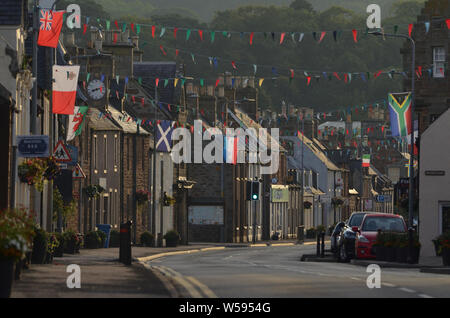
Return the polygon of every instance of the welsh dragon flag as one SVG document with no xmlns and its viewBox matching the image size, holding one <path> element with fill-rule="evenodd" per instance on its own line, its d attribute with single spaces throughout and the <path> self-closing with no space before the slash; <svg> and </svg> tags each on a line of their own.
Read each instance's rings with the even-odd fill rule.
<svg viewBox="0 0 450 318">
<path fill-rule="evenodd" d="M 389 105 L 392 137 L 393 136 L 405 137 L 411 134 L 412 129 L 411 124 L 411 92 L 406 92 L 408 93 L 389 94 L 388 98 L 389 100 Z"/>
<path fill-rule="evenodd" d="M 73 140 L 76 136 L 80 135 L 83 127 L 84 120 L 86 116 L 88 110 L 88 106 L 75 106 L 74 109 L 74 113 L 73 115 L 69 115 L 69 123 L 67 137 L 67 141 Z"/>
</svg>

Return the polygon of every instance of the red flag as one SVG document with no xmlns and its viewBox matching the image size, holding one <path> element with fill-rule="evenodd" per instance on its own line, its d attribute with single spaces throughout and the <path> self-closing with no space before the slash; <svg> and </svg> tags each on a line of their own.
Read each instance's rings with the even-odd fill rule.
<svg viewBox="0 0 450 318">
<path fill-rule="evenodd" d="M 70 115 L 74 114 L 74 109 L 76 97 L 78 78 L 80 66 L 68 66 L 54 65 L 52 69 L 52 76 L 53 82 L 52 87 L 52 91 L 53 113 L 58 114 L 63 114 Z"/>
<path fill-rule="evenodd" d="M 321 34 L 321 36 L 318 42 L 318 43 L 322 43 L 321 42 L 326 34 L 326 33 L 324 30 Z"/>
<path fill-rule="evenodd" d="M 40 28 L 37 45 L 56 48 L 58 44 L 60 33 L 62 28 L 63 20 L 63 15 L 66 11 L 58 11 L 40 10 Z"/>
<path fill-rule="evenodd" d="M 220 81 L 219 77 L 216 81 L 215 86 L 216 87 L 217 87 Z"/>
<path fill-rule="evenodd" d="M 254 44 L 253 43 L 254 32 L 251 32 L 250 37 L 250 45 Z"/>
<path fill-rule="evenodd" d="M 178 28 L 174 28 L 174 38 L 176 39 L 177 38 L 177 34 Z"/>
<path fill-rule="evenodd" d="M 411 36 L 412 31 L 413 27 L 413 24 L 409 24 L 408 27 L 408 32 L 410 38 Z"/>
<path fill-rule="evenodd" d="M 280 42 L 280 46 L 283 42 L 285 37 L 285 33 L 283 33 L 285 32 L 281 33 Z"/>
<path fill-rule="evenodd" d="M 152 37 L 155 38 L 155 36 L 156 26 L 154 25 L 152 25 Z"/>
<path fill-rule="evenodd" d="M 352 30 L 354 42 L 357 43 L 357 35 L 358 31 L 354 29 Z"/>
<path fill-rule="evenodd" d="M 311 76 L 308 76 L 307 79 L 307 84 L 309 87 L 311 80 Z"/>
<path fill-rule="evenodd" d="M 446 23 L 449 30 L 450 30 L 450 18 L 448 19 L 446 19 Z"/>
<path fill-rule="evenodd" d="M 198 30 L 198 31 L 201 41 L 203 41 L 203 30 Z"/>
<path fill-rule="evenodd" d="M 230 62 L 232 63 L 233 68 L 237 70 L 237 69 L 236 65 L 234 61 Z"/>
</svg>

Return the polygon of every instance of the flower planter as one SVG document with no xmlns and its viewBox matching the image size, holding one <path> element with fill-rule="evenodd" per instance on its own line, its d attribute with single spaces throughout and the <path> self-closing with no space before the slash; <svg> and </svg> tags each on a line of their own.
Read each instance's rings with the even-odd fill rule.
<svg viewBox="0 0 450 318">
<path fill-rule="evenodd" d="M 376 256 L 376 260 L 383 261 L 387 260 L 386 259 L 386 247 L 384 246 L 376 246 L 375 250 Z"/>
<path fill-rule="evenodd" d="M 48 252 L 46 253 L 45 264 L 52 264 L 53 262 L 53 254 Z"/>
<path fill-rule="evenodd" d="M 33 244 L 32 258 L 31 260 L 32 264 L 44 264 L 46 256 L 47 250 L 47 243 L 39 242 L 35 242 L 34 246 Z"/>
<path fill-rule="evenodd" d="M 442 254 L 443 264 L 445 266 L 450 266 L 450 249 L 446 248 L 443 248 L 442 251 L 441 256 Z"/>
<path fill-rule="evenodd" d="M 67 241 L 64 248 L 64 253 L 73 254 L 75 254 L 76 248 L 76 243 L 73 241 Z"/>
<path fill-rule="evenodd" d="M 9 298 L 11 293 L 12 286 L 14 279 L 14 261 L 12 260 L 0 260 L 0 298 Z"/>
<path fill-rule="evenodd" d="M 420 255 L 420 249 L 422 248 L 418 247 L 414 247 L 412 248 L 411 263 L 414 264 L 418 264 Z"/>
<path fill-rule="evenodd" d="M 408 247 L 398 247 L 396 250 L 396 262 L 403 263 L 407 263 L 408 255 Z"/>
<path fill-rule="evenodd" d="M 396 258 L 396 248 L 392 247 L 386 247 L 386 258 L 385 260 L 389 262 L 395 262 Z"/>
<path fill-rule="evenodd" d="M 176 247 L 178 245 L 178 241 L 166 240 L 166 247 Z"/>
<path fill-rule="evenodd" d="M 432 240 L 434 247 L 436 256 L 441 256 L 440 248 L 440 244 L 439 240 Z"/>
</svg>

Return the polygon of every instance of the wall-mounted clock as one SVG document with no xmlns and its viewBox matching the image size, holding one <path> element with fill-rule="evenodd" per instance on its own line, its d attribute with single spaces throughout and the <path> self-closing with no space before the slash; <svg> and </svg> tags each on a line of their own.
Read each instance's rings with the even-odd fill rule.
<svg viewBox="0 0 450 318">
<path fill-rule="evenodd" d="M 101 81 L 97 79 L 94 79 L 88 83 L 87 89 L 88 97 L 94 101 L 98 101 L 104 98 L 106 94 L 106 88 L 105 84 Z"/>
</svg>

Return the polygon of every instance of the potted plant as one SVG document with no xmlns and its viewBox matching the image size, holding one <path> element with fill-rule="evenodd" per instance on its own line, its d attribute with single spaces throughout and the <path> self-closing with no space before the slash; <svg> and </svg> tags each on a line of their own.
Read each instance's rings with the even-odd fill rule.
<svg viewBox="0 0 450 318">
<path fill-rule="evenodd" d="M 44 264 L 46 259 L 47 250 L 48 244 L 48 235 L 46 231 L 40 228 L 36 227 L 35 230 L 35 234 L 33 242 L 32 259 L 32 263 L 35 264 Z"/>
<path fill-rule="evenodd" d="M 107 238 L 107 236 L 103 231 L 99 230 L 96 231 L 100 239 L 100 242 L 98 246 L 99 248 L 103 248 L 105 246 Z"/>
<path fill-rule="evenodd" d="M 402 234 L 397 234 L 397 238 L 395 242 L 396 254 L 396 262 L 405 263 L 406 263 L 408 259 L 409 245 L 408 238 L 408 234 L 400 233 Z"/>
<path fill-rule="evenodd" d="M 48 241 L 46 257 L 45 263 L 47 264 L 51 264 L 53 262 L 53 258 L 55 251 L 58 247 L 60 244 L 55 234 L 51 233 L 49 236 Z"/>
<path fill-rule="evenodd" d="M 166 239 L 166 246 L 169 247 L 175 247 L 177 246 L 180 239 L 179 233 L 174 230 L 169 230 L 164 236 L 165 241 Z"/>
<path fill-rule="evenodd" d="M 64 251 L 66 253 L 71 254 L 75 254 L 78 237 L 76 233 L 70 230 L 67 230 L 67 231 L 63 233 Z"/>
<path fill-rule="evenodd" d="M 390 262 L 394 262 L 396 258 L 395 252 L 396 252 L 395 244 L 396 242 L 396 236 L 394 233 L 390 232 L 386 232 L 386 238 L 384 246 L 385 246 L 386 250 L 386 261 Z"/>
<path fill-rule="evenodd" d="M 85 248 L 92 249 L 94 249 L 99 248 L 99 247 L 101 243 L 101 239 L 98 234 L 97 231 L 89 231 L 85 236 L 84 244 L 85 242 Z"/>
<path fill-rule="evenodd" d="M 75 253 L 80 253 L 80 249 L 83 245 L 83 242 L 84 238 L 83 234 L 79 233 L 77 233 L 76 236 L 75 249 Z"/>
<path fill-rule="evenodd" d="M 115 230 L 111 230 L 110 235 L 110 240 L 109 247 L 119 247 L 120 245 L 120 235 L 119 231 Z M 142 239 L 141 240 L 142 242 Z"/>
<path fill-rule="evenodd" d="M 64 237 L 62 233 L 53 233 L 53 236 L 54 234 L 59 244 L 55 247 L 53 255 L 55 257 L 63 257 L 65 241 L 64 243 Z"/>
<path fill-rule="evenodd" d="M 23 266 L 26 253 L 30 250 L 33 241 L 34 229 L 33 224 L 34 224 L 32 216 L 24 209 L 8 209 L 0 212 L 0 298 L 6 298 L 10 296 L 11 288 L 15 277 L 19 276 Z"/>
<path fill-rule="evenodd" d="M 150 232 L 146 231 L 142 233 L 140 237 L 141 244 L 146 247 L 150 247 L 154 246 L 154 236 Z"/>
</svg>

